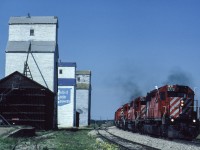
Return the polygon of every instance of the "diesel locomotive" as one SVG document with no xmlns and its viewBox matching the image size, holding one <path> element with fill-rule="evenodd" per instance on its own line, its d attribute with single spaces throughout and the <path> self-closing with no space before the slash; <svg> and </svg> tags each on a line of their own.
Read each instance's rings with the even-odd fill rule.
<svg viewBox="0 0 200 150">
<path fill-rule="evenodd" d="M 124 104 L 122 107 L 118 108 L 115 114 L 115 125 L 119 128 L 126 130 L 129 130 L 134 132 L 138 132 L 142 134 L 147 134 L 156 136 L 160 136 L 173 139 L 174 138 L 189 139 L 193 139 L 198 136 L 199 132 L 199 121 L 197 117 L 197 112 L 198 108 L 195 100 L 194 99 L 194 91 L 190 87 L 181 85 L 167 85 L 157 88 L 147 93 L 145 97 L 139 97 L 133 100 L 129 103 Z"/>
</svg>

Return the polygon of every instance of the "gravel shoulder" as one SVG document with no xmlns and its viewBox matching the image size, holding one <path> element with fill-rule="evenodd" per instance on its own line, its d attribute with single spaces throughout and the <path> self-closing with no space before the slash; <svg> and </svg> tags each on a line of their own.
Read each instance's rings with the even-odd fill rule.
<svg viewBox="0 0 200 150">
<path fill-rule="evenodd" d="M 152 137 L 145 135 L 141 135 L 138 133 L 134 133 L 126 131 L 120 130 L 114 126 L 108 128 L 108 132 L 109 132 L 117 136 L 119 136 L 128 140 L 139 143 L 143 144 L 160 149 L 165 150 L 171 150 L 169 149 L 178 150 L 199 150 L 200 148 L 200 146 L 192 145 L 194 144 L 188 144 L 190 143 L 186 141 L 184 142 L 175 140 L 173 141 L 162 139 Z"/>
</svg>

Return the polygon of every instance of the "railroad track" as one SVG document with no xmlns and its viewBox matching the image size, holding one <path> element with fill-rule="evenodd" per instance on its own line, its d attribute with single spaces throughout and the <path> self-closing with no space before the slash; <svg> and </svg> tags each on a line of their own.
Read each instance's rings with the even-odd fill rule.
<svg viewBox="0 0 200 150">
<path fill-rule="evenodd" d="M 151 147 L 143 144 L 131 141 L 120 137 L 113 134 L 109 132 L 105 129 L 98 129 L 97 131 L 100 136 L 110 142 L 119 146 L 119 148 L 123 150 L 123 149 L 130 150 L 142 150 L 140 149 L 145 150 L 160 150 L 157 148 Z"/>
<path fill-rule="evenodd" d="M 200 140 L 194 140 L 190 141 L 178 139 L 172 139 L 174 140 L 169 139 L 159 138 L 157 139 L 161 139 L 160 144 L 156 142 L 158 141 L 153 140 L 155 143 L 155 145 L 159 145 L 158 148 L 158 149 L 162 149 L 167 147 L 171 148 L 172 147 L 179 147 L 179 145 L 176 144 L 180 144 L 180 146 L 183 146 L 182 144 L 186 145 L 186 147 L 197 149 L 200 149 Z M 148 147 L 147 145 L 147 149 L 153 149 L 151 148 L 155 149 L 152 147 Z M 104 128 L 105 130 L 112 135 L 113 135 L 113 134 L 107 131 L 106 128 Z M 122 136 L 119 134 L 116 136 L 121 136 L 120 137 Z M 116 135 L 115 133 L 114 135 L 115 137 Z M 139 144 L 141 143 L 137 143 L 135 144 Z M 166 144 L 167 142 L 169 144 Z M 139 142 L 138 139 L 137 141 Z M 137 138 L 136 136 L 135 138 Z M 166 143 L 165 142 L 166 140 Z M 167 146 L 164 146 L 165 145 Z"/>
</svg>

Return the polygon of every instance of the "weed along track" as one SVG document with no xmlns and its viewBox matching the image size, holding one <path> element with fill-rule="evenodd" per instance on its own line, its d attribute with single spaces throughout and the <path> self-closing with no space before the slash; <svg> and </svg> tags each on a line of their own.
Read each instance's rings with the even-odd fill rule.
<svg viewBox="0 0 200 150">
<path fill-rule="evenodd" d="M 114 144 L 118 145 L 120 148 L 121 149 L 136 150 L 142 150 L 140 149 L 147 150 L 160 150 L 156 148 L 155 148 L 142 144 L 131 141 L 115 135 L 109 132 L 105 129 L 101 129 L 97 130 L 99 135 L 103 138 Z"/>
<path fill-rule="evenodd" d="M 33 150 L 35 150 L 33 149 L 38 150 L 38 145 L 37 144 L 39 143 L 35 142 L 30 142 L 30 138 L 27 139 L 25 140 L 26 139 L 22 140 L 18 140 L 16 144 L 13 146 L 12 150 L 19 150 L 28 149 Z"/>
<path fill-rule="evenodd" d="M 42 149 L 47 148 L 47 146 L 43 146 L 42 143 L 43 141 L 48 140 L 53 138 L 53 133 L 46 133 L 46 134 L 39 136 L 35 137 L 23 138 L 24 139 L 20 138 L 19 139 L 15 145 L 13 146 L 12 150 L 24 150 L 22 149 L 26 150 L 24 149 L 35 150 L 40 150 L 42 147 Z M 56 147 L 49 146 L 52 148 L 50 149 L 56 149 Z"/>
<path fill-rule="evenodd" d="M 63 150 L 65 149 L 78 150 L 89 149 L 87 150 L 103 149 L 105 146 L 110 148 L 112 145 L 110 146 L 109 144 L 105 143 L 106 144 L 99 143 L 95 140 L 97 139 L 88 135 L 88 133 L 92 130 L 82 130 L 72 131 L 66 130 L 62 129 L 64 130 L 49 131 L 45 131 L 37 132 L 35 136 L 31 137 L 14 137 L 10 138 L 12 141 L 12 145 L 7 144 L 2 142 L 2 145 L 0 146 L 0 150 L 6 150 L 4 149 L 15 150 L 42 150 L 46 149 L 50 150 L 55 150 L 59 149 Z M 3 148 L 3 143 L 4 145 L 5 148 Z"/>
</svg>

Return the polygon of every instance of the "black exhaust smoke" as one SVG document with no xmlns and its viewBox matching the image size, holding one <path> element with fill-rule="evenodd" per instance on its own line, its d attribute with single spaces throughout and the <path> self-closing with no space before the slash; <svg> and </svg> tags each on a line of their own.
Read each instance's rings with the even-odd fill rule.
<svg viewBox="0 0 200 150">
<path fill-rule="evenodd" d="M 119 78 L 116 81 L 117 85 L 119 88 L 121 92 L 119 93 L 123 93 L 123 94 L 126 99 L 126 103 L 127 101 L 129 102 L 138 97 L 142 95 L 142 92 L 139 87 L 137 83 L 131 80 Z"/>
<path fill-rule="evenodd" d="M 171 85 L 175 84 L 182 85 L 186 85 L 190 86 L 188 85 L 193 85 L 192 78 L 193 77 L 189 74 L 179 69 L 175 69 L 177 70 L 172 70 L 168 77 L 167 76 L 167 80 L 163 83 L 166 84 Z"/>
</svg>

